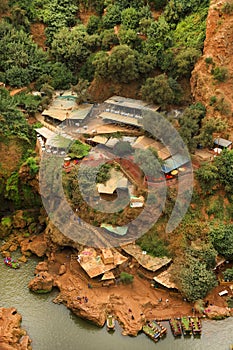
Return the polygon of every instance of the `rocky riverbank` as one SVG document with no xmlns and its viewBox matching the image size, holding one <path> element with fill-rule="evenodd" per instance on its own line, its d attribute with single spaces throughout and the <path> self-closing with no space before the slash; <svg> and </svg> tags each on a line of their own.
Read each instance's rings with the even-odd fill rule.
<svg viewBox="0 0 233 350">
<path fill-rule="evenodd" d="M 59 289 L 59 293 L 54 302 L 63 304 L 79 317 L 86 319 L 101 327 L 105 324 L 107 315 L 110 313 L 114 315 L 123 329 L 123 334 L 136 336 L 141 329 L 146 320 L 159 319 L 168 319 L 171 317 L 179 317 L 183 315 L 192 315 L 193 312 L 200 315 L 199 310 L 194 311 L 194 305 L 189 303 L 177 292 L 172 292 L 167 289 L 152 288 L 150 279 L 142 276 L 139 272 L 137 263 L 133 258 L 129 258 L 127 272 L 130 272 L 134 277 L 133 283 L 128 285 L 120 283 L 115 283 L 109 286 L 104 285 L 98 278 L 90 279 L 83 269 L 78 261 L 78 257 L 79 251 L 83 248 L 76 243 L 64 236 L 49 222 L 45 231 L 39 234 L 31 235 L 25 238 L 25 231 L 11 234 L 6 242 L 2 245 L 1 250 L 4 256 L 9 255 L 19 247 L 22 253 L 20 260 L 25 263 L 32 253 L 44 259 L 37 266 L 33 278 L 29 283 L 30 290 L 39 293 L 43 293 L 50 292 L 54 287 Z M 219 286 L 207 296 L 210 304 L 217 306 L 218 310 L 215 308 L 214 312 L 220 312 L 227 316 L 231 315 L 231 310 L 227 309 L 226 299 L 218 296 Z M 210 312 L 206 312 L 207 317 L 213 314 Z M 118 270 L 118 274 L 122 271 Z"/>
<path fill-rule="evenodd" d="M 25 330 L 21 329 L 21 322 L 22 318 L 15 308 L 0 308 L 0 350 L 31 350 L 31 341 Z"/>
</svg>

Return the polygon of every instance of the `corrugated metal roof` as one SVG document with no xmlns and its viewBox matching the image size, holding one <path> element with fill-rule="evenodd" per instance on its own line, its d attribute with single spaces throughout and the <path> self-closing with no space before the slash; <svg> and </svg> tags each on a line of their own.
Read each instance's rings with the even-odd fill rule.
<svg viewBox="0 0 233 350">
<path fill-rule="evenodd" d="M 42 113 L 42 116 L 47 116 L 60 121 L 64 121 L 69 115 L 69 112 L 66 110 L 62 110 L 54 108 L 49 108 L 48 110 L 44 110 Z"/>
<path fill-rule="evenodd" d="M 174 154 L 176 155 L 171 155 L 173 156 L 165 160 L 163 166 L 162 164 L 162 169 L 164 173 L 168 173 L 172 171 L 173 170 L 177 169 L 190 162 L 190 159 L 184 155 L 178 154 Z"/>
<path fill-rule="evenodd" d="M 52 131 L 45 127 L 40 127 L 42 128 L 36 128 L 35 131 L 42 136 L 47 139 L 48 139 L 55 136 L 56 134 Z"/>
<path fill-rule="evenodd" d="M 232 141 L 225 139 L 221 138 L 217 138 L 215 139 L 214 140 L 214 144 L 218 146 L 225 147 L 227 148 L 228 147 L 232 144 Z"/>
<path fill-rule="evenodd" d="M 108 224 L 102 223 L 100 227 L 104 228 L 109 231 L 118 235 L 123 236 L 127 233 L 128 227 L 129 226 L 113 226 Z"/>
<path fill-rule="evenodd" d="M 133 99 L 115 95 L 103 102 L 119 106 L 120 107 L 128 107 L 133 109 L 134 108 L 142 110 L 145 109 L 150 109 L 155 111 L 159 109 L 161 107 L 150 103 L 149 105 L 149 103 L 142 100 Z"/>
<path fill-rule="evenodd" d="M 171 265 L 169 268 L 153 278 L 155 282 L 156 282 L 166 287 L 166 288 L 173 289 L 178 289 L 177 285 L 173 281 L 172 277 L 174 277 L 174 273 L 172 273 L 173 266 Z"/>
<path fill-rule="evenodd" d="M 118 114 L 107 112 L 103 112 L 99 115 L 102 119 L 106 119 L 114 121 L 120 123 L 136 126 L 140 126 L 142 125 L 141 120 L 133 117 L 124 116 L 120 114 Z"/>
<path fill-rule="evenodd" d="M 143 252 L 141 248 L 137 245 L 133 243 L 131 243 L 126 245 L 122 245 L 121 247 L 124 251 L 132 256 L 138 261 L 140 265 L 151 271 L 156 271 L 170 263 L 172 259 L 165 257 L 160 258 L 158 257 L 152 257 L 151 255 L 147 254 L 143 254 Z"/>
<path fill-rule="evenodd" d="M 96 137 L 90 139 L 90 140 L 99 144 L 106 144 L 106 143 L 108 140 L 108 138 L 104 136 L 96 135 L 98 136 L 94 136 Z"/>
</svg>

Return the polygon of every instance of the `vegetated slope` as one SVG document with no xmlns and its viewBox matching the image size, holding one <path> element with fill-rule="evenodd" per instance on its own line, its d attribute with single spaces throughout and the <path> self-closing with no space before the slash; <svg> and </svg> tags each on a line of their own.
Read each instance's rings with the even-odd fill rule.
<svg viewBox="0 0 233 350">
<path fill-rule="evenodd" d="M 203 55 L 196 64 L 191 76 L 191 85 L 192 93 L 196 101 L 202 102 L 207 107 L 207 116 L 219 116 L 222 118 L 227 118 L 229 125 L 232 125 L 233 121 L 232 117 L 233 103 L 233 63 L 232 59 L 233 55 L 233 1 L 212 0 L 208 13 L 206 33 L 206 38 L 204 44 L 204 48 Z"/>
</svg>

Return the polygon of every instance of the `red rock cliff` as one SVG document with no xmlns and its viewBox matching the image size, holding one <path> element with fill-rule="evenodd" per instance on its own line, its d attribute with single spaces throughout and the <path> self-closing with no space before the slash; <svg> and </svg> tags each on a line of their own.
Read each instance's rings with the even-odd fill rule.
<svg viewBox="0 0 233 350">
<path fill-rule="evenodd" d="M 207 116 L 219 116 L 227 119 L 229 124 L 233 125 L 233 49 L 233 10 L 228 11 L 224 10 L 227 3 L 233 7 L 233 0 L 212 0 L 211 2 L 207 19 L 206 36 L 203 55 L 197 63 L 192 73 L 191 82 L 191 89 L 194 99 L 203 103 L 207 107 Z M 216 69 L 220 69 L 220 72 L 226 71 L 227 77 L 222 81 L 216 78 Z"/>
</svg>

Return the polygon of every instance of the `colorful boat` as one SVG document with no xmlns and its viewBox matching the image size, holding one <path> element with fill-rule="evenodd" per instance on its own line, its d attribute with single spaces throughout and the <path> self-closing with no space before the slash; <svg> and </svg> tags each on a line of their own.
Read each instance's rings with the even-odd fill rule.
<svg viewBox="0 0 233 350">
<path fill-rule="evenodd" d="M 150 322 L 149 322 L 145 325 L 144 325 L 142 329 L 145 334 L 149 336 L 152 340 L 156 342 L 166 334 L 167 330 L 165 327 L 163 327 L 161 323 L 156 321 L 152 321 Z"/>
<path fill-rule="evenodd" d="M 12 268 L 15 269 L 19 268 L 20 266 L 18 262 L 10 257 L 8 257 L 4 258 L 4 260 L 5 265 L 7 265 L 7 266 Z"/>
<path fill-rule="evenodd" d="M 194 335 L 200 335 L 202 330 L 201 323 L 198 317 L 191 317 L 190 319 L 192 327 L 192 331 Z"/>
<path fill-rule="evenodd" d="M 181 318 L 181 324 L 184 336 L 185 335 L 191 335 L 192 333 L 192 325 L 190 319 L 188 318 L 190 317 L 184 316 L 182 317 Z"/>
<path fill-rule="evenodd" d="M 169 320 L 169 322 L 171 329 L 172 332 L 175 337 L 177 336 L 181 336 L 182 334 L 182 329 L 180 319 L 177 318 L 173 318 Z"/>
<path fill-rule="evenodd" d="M 108 315 L 107 318 L 107 326 L 108 330 L 114 330 L 115 328 L 115 320 L 113 316 L 114 315 Z"/>
</svg>

